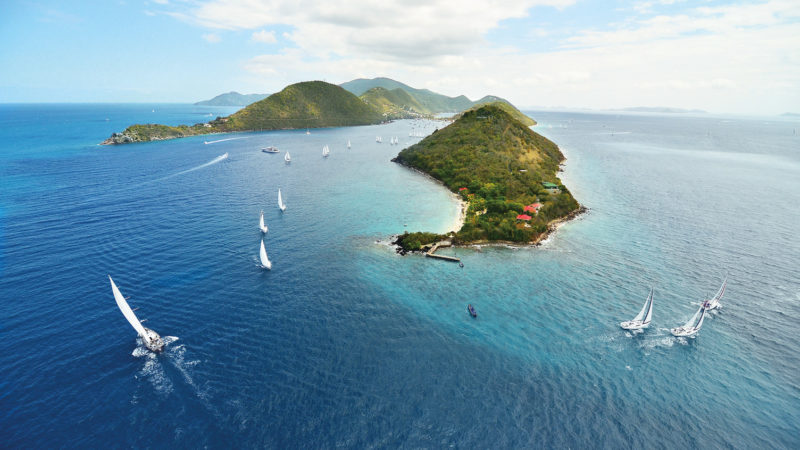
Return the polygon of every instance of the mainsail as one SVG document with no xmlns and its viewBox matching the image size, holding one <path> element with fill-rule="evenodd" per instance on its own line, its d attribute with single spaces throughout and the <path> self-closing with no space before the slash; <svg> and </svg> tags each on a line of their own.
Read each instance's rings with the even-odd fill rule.
<svg viewBox="0 0 800 450">
<path fill-rule="evenodd" d="M 725 291 L 727 282 L 727 275 L 718 291 L 711 300 L 708 301 L 706 309 L 714 309 L 719 307 L 720 303 Z"/>
<path fill-rule="evenodd" d="M 263 239 L 262 238 L 259 255 L 260 257 L 261 266 L 270 270 L 272 265 L 271 262 L 268 258 Z"/>
<path fill-rule="evenodd" d="M 291 158 L 289 152 L 287 151 L 284 158 L 286 162 L 290 162 L 291 160 Z"/>
<path fill-rule="evenodd" d="M 145 344 L 149 344 L 150 339 L 145 329 L 132 310 L 109 274 L 109 277 L 114 297 L 118 306 L 125 317 L 145 342 Z"/>
<path fill-rule="evenodd" d="M 283 212 L 286 208 L 286 205 L 283 203 L 282 198 L 281 191 L 279 188 L 278 195 L 278 203 L 279 207 Z"/>
<path fill-rule="evenodd" d="M 263 211 L 262 209 L 260 216 L 259 222 L 259 226 L 260 230 L 264 233 L 268 233 L 268 229 L 266 225 L 265 226 L 264 217 Z"/>
</svg>

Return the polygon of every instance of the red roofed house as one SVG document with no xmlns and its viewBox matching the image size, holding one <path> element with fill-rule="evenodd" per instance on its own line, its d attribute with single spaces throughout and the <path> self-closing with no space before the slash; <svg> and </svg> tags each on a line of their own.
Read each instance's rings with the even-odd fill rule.
<svg viewBox="0 0 800 450">
<path fill-rule="evenodd" d="M 535 204 L 531 204 L 524 207 L 524 211 L 528 212 L 528 211 L 536 213 L 538 213 L 538 209 L 542 206 L 540 203 L 533 203 Z"/>
<path fill-rule="evenodd" d="M 522 220 L 527 221 L 531 220 L 531 216 L 523 214 L 521 214 L 517 216 L 517 220 Z"/>
</svg>

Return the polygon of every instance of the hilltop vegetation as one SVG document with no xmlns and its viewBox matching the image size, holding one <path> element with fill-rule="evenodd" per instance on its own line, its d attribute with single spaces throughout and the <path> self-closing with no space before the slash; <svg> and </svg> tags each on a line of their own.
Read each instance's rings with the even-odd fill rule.
<svg viewBox="0 0 800 450">
<path fill-rule="evenodd" d="M 431 175 L 469 202 L 466 222 L 453 239 L 459 243 L 492 241 L 532 242 L 547 231 L 548 225 L 553 220 L 565 217 L 580 208 L 578 203 L 556 177 L 559 163 L 565 158 L 555 144 L 532 130 L 511 115 L 497 103 L 481 106 L 466 112 L 448 127 L 437 131 L 420 142 L 400 152 L 395 161 Z M 517 220 L 517 216 L 523 213 L 525 205 L 542 203 L 537 214 L 533 212 L 530 222 Z M 554 183 L 560 189 L 554 193 L 544 188 L 543 182 Z M 419 241 L 423 235 L 414 235 L 414 245 Z"/>
<path fill-rule="evenodd" d="M 428 114 L 432 114 L 446 112 L 459 112 L 473 106 L 473 102 L 463 95 L 456 97 L 450 97 L 433 92 L 427 89 L 419 89 L 413 88 L 405 84 L 388 78 L 379 77 L 371 79 L 358 79 L 340 84 L 345 89 L 359 96 L 361 96 L 371 89 L 378 87 L 391 91 L 400 88 L 414 98 L 424 110 L 417 110 L 417 112 Z"/>
<path fill-rule="evenodd" d="M 398 119 L 419 117 L 421 115 L 432 114 L 429 110 L 423 106 L 412 96 L 402 88 L 398 88 L 390 90 L 380 87 L 376 87 L 367 91 L 359 97 L 363 101 L 367 104 L 375 108 L 380 112 L 388 119 Z"/>
<path fill-rule="evenodd" d="M 102 144 L 114 144 L 160 140 L 196 135 L 237 131 L 266 130 L 361 125 L 380 123 L 384 118 L 379 112 L 339 86 L 320 81 L 298 83 L 288 86 L 281 91 L 246 107 L 227 117 L 218 117 L 207 124 L 183 125 L 175 127 L 156 124 L 140 124 L 129 127 L 122 133 L 115 133 Z"/>
<path fill-rule="evenodd" d="M 262 100 L 270 94 L 248 94 L 244 95 L 234 91 L 218 95 L 211 99 L 198 102 L 194 105 L 207 106 L 245 106 L 258 101 Z"/>
<path fill-rule="evenodd" d="M 493 96 L 487 96 L 476 102 L 476 105 L 466 111 L 475 110 L 485 105 L 491 105 L 500 108 L 524 125 L 529 127 L 536 125 L 536 121 L 532 119 L 520 111 L 505 99 Z"/>
</svg>

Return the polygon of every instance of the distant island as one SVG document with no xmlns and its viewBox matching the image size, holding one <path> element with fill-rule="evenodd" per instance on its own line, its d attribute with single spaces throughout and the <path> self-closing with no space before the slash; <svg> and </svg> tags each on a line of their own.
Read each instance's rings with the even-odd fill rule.
<svg viewBox="0 0 800 450">
<path fill-rule="evenodd" d="M 246 106 L 261 100 L 269 96 L 269 94 L 241 94 L 234 91 L 218 95 L 211 99 L 197 102 L 193 104 L 200 106 Z"/>
<path fill-rule="evenodd" d="M 123 131 L 115 133 L 101 143 L 105 145 L 153 141 L 228 132 L 366 125 L 392 120 L 425 117 L 432 117 L 436 114 L 450 112 L 457 113 L 489 103 L 504 104 L 503 108 L 526 126 L 535 125 L 534 121 L 519 111 L 504 99 L 494 96 L 486 96 L 474 102 L 464 96 L 450 97 L 424 89 L 417 89 L 388 78 L 355 79 L 338 86 L 321 81 L 302 82 L 288 86 L 281 91 L 250 104 L 241 110 L 227 117 L 219 117 L 207 123 L 173 126 L 157 124 L 133 124 Z M 208 102 L 244 102 L 251 97 L 232 92 L 215 97 Z M 211 104 L 205 101 L 197 104 Z"/>
<path fill-rule="evenodd" d="M 511 114 L 505 104 L 496 102 L 483 105 L 465 112 L 449 126 L 435 132 L 418 143 L 401 151 L 393 161 L 426 174 L 438 180 L 467 203 L 461 228 L 450 235 L 422 232 L 405 233 L 398 236 L 395 242 L 402 251 L 415 251 L 441 240 L 449 239 L 456 244 L 470 244 L 488 242 L 537 243 L 553 229 L 555 224 L 580 213 L 583 209 L 556 176 L 564 157 L 557 145 L 535 132 Z"/>
<path fill-rule="evenodd" d="M 618 111 L 639 112 L 662 113 L 675 113 L 679 114 L 688 113 L 706 113 L 708 112 L 703 110 L 697 109 L 688 109 L 665 107 L 630 107 L 626 108 L 615 109 Z"/>
</svg>

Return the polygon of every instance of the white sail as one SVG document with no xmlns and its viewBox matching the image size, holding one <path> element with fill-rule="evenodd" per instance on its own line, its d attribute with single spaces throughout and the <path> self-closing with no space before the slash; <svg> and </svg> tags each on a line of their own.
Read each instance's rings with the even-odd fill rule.
<svg viewBox="0 0 800 450">
<path fill-rule="evenodd" d="M 268 229 L 266 225 L 265 226 L 264 218 L 263 209 L 260 214 L 259 225 L 259 227 L 263 234 L 268 232 Z"/>
<path fill-rule="evenodd" d="M 347 142 L 347 147 L 348 149 L 351 148 L 351 143 L 349 139 Z"/>
<path fill-rule="evenodd" d="M 281 191 L 279 188 L 278 195 L 278 202 L 279 208 L 283 211 L 286 209 L 286 205 L 283 203 Z"/>
<path fill-rule="evenodd" d="M 134 313 L 109 274 L 109 277 L 114 297 L 118 306 L 125 317 L 145 342 L 145 344 L 148 344 L 150 339 L 145 329 Z"/>
<path fill-rule="evenodd" d="M 697 334 L 703 324 L 706 312 L 704 305 L 701 305 L 697 312 L 682 326 L 670 330 L 673 335 L 677 337 L 691 337 Z"/>
<path fill-rule="evenodd" d="M 260 260 L 262 267 L 267 268 L 265 269 L 271 270 L 272 264 L 270 260 L 268 258 L 263 239 L 262 239 L 261 243 L 259 257 L 260 255 Z"/>
<path fill-rule="evenodd" d="M 287 151 L 284 158 L 286 162 L 290 162 L 291 160 L 291 158 L 289 152 Z"/>
<path fill-rule="evenodd" d="M 651 288 L 651 290 L 649 298 L 649 305 L 647 313 L 643 321 L 644 324 L 649 324 L 651 321 L 653 309 L 653 304 L 654 300 L 653 295 L 653 288 Z"/>
<path fill-rule="evenodd" d="M 710 310 L 718 308 L 720 306 L 720 302 L 724 294 L 726 288 L 727 280 L 727 276 L 726 276 L 721 286 L 717 292 L 711 300 L 706 303 L 706 309 Z"/>
<path fill-rule="evenodd" d="M 632 320 L 620 323 L 620 325 L 623 329 L 630 330 L 635 330 L 649 327 L 650 321 L 652 316 L 653 300 L 653 290 L 652 288 L 641 310 Z"/>
<path fill-rule="evenodd" d="M 687 329 L 691 329 L 695 328 L 695 326 L 703 312 L 703 308 L 701 307 L 682 327 L 682 328 Z"/>
<path fill-rule="evenodd" d="M 322 155 L 323 157 L 327 157 L 329 155 L 330 151 L 328 145 L 325 145 L 322 150 Z"/>
</svg>

